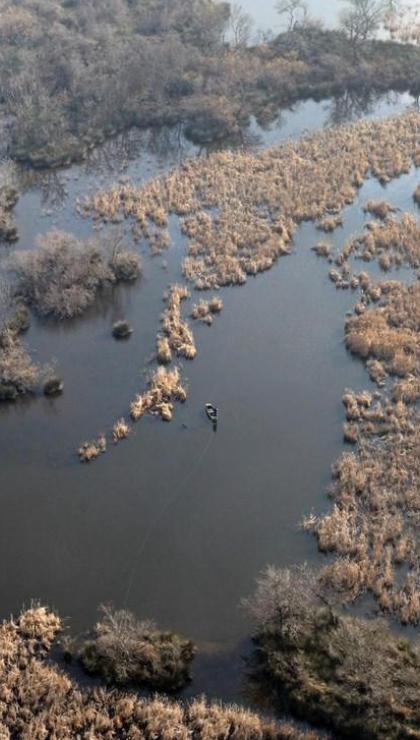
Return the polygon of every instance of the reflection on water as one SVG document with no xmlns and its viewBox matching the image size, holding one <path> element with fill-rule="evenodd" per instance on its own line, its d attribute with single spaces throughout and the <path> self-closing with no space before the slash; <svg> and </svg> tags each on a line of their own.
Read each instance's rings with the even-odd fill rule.
<svg viewBox="0 0 420 740">
<path fill-rule="evenodd" d="M 125 176 L 141 181 L 181 164 L 187 158 L 193 156 L 205 156 L 216 146 L 198 147 L 186 139 L 183 124 L 143 130 L 134 128 L 113 138 L 90 152 L 85 162 L 67 169 L 39 172 L 22 167 L 19 174 L 20 188 L 25 192 L 36 191 L 40 207 L 48 218 L 50 211 L 63 206 L 68 199 L 73 203 L 79 192 L 85 195 L 92 189 L 107 183 L 110 179 Z M 217 144 L 217 148 L 238 148 L 253 149 L 275 145 L 288 138 L 306 134 L 321 128 L 355 121 L 364 117 L 382 117 L 397 113 L 417 103 L 409 94 L 347 91 L 343 94 L 318 103 L 312 100 L 298 102 L 283 110 L 276 105 L 265 106 L 241 131 L 238 137 Z"/>
<path fill-rule="evenodd" d="M 297 232 L 295 253 L 242 287 L 221 290 L 225 310 L 212 327 L 195 326 L 199 354 L 184 370 L 189 383 L 189 402 L 177 409 L 173 423 L 166 425 L 149 416 L 136 426 L 133 435 L 90 467 L 79 465 L 74 451 L 82 440 L 93 437 L 127 412 L 129 400 L 144 386 L 144 372 L 153 354 L 166 285 L 181 279 L 182 239 L 165 255 L 166 269 L 144 251 L 144 277 L 138 286 L 115 288 L 80 320 L 59 324 L 34 320 L 26 340 L 41 363 L 55 357 L 66 386 L 62 398 L 39 398 L 0 408 L 1 488 L 0 544 L 2 616 L 6 616 L 34 596 L 52 605 L 71 620 L 75 630 L 83 630 L 95 621 L 97 604 L 108 600 L 155 619 L 162 627 L 180 630 L 203 646 L 191 693 L 208 690 L 226 699 L 237 698 L 239 665 L 229 657 L 240 652 L 249 629 L 237 604 L 252 590 L 254 578 L 265 564 L 320 560 L 314 541 L 297 529 L 303 515 L 314 509 L 321 513 L 328 505 L 325 493 L 331 463 L 341 451 L 342 395 L 344 387 L 364 388 L 369 381 L 361 363 L 347 356 L 342 339 L 345 315 L 355 300 L 349 291 L 335 291 L 327 279 L 328 265 L 310 250 L 321 235 L 307 222 Z M 32 245 L 36 234 L 54 225 L 88 236 L 92 223 L 75 215 L 76 200 L 124 175 L 141 182 L 199 151 L 186 142 L 180 127 L 152 132 L 132 131 L 93 151 L 85 163 L 54 173 L 23 174 L 27 189 L 16 210 L 21 238 L 17 248 Z M 264 128 L 252 121 L 244 145 L 265 146 L 356 114 L 382 115 L 412 102 L 407 95 L 376 102 L 331 101 L 299 103 Z M 415 207 L 412 199 L 416 178 L 414 170 L 384 188 L 371 179 L 362 187 L 357 203 L 344 210 L 344 227 L 330 237 L 336 247 L 362 228 L 365 218 L 360 205 L 370 198 L 386 198 L 404 210 Z M 112 321 L 124 316 L 135 328 L 129 343 L 116 343 L 111 336 Z M 221 409 L 218 433 L 214 434 L 203 408 L 209 399 Z M 226 682 L 218 683 L 221 670 Z"/>
</svg>

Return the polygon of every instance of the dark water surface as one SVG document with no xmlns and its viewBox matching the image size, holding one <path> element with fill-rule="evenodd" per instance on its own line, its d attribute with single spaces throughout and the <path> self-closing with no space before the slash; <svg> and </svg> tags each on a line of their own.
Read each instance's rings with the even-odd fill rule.
<svg viewBox="0 0 420 740">
<path fill-rule="evenodd" d="M 0 408 L 1 467 L 0 572 L 1 616 L 6 616 L 34 596 L 57 608 L 77 632 L 90 626 L 96 620 L 98 603 L 109 601 L 156 620 L 160 627 L 178 629 L 198 642 L 201 649 L 191 693 L 206 691 L 226 699 L 237 698 L 240 669 L 239 655 L 250 629 L 238 604 L 252 590 L 256 575 L 267 563 L 286 564 L 320 559 L 313 539 L 299 531 L 298 524 L 306 513 L 326 510 L 330 465 L 341 452 L 342 394 L 346 386 L 361 390 L 369 382 L 361 364 L 346 353 L 343 342 L 343 322 L 356 297 L 348 291 L 336 291 L 327 278 L 328 264 L 309 249 L 323 236 L 307 223 L 298 230 L 293 254 L 242 287 L 221 290 L 225 308 L 211 328 L 195 324 L 198 357 L 184 366 L 189 388 L 188 403 L 177 408 L 171 425 L 149 417 L 136 424 L 133 435 L 89 467 L 80 465 L 74 451 L 83 440 L 92 438 L 128 412 L 129 400 L 145 386 L 144 372 L 151 366 L 164 289 L 181 276 L 182 238 L 174 232 L 176 245 L 162 259 L 144 255 L 144 277 L 137 286 L 115 290 L 80 320 L 58 324 L 34 320 L 26 339 L 39 362 L 55 358 L 65 382 L 65 394 L 57 399 L 36 398 Z M 139 182 L 177 163 L 186 154 L 198 154 L 175 130 L 157 133 L 135 132 L 107 144 L 86 164 L 30 180 L 16 211 L 21 238 L 17 248 L 33 246 L 35 235 L 56 225 L 83 235 L 91 233 L 92 223 L 74 215 L 76 199 L 110 183 L 121 174 Z M 412 194 L 418 177 L 415 170 L 384 188 L 371 179 L 362 187 L 357 203 L 345 210 L 345 225 L 331 239 L 338 247 L 366 221 L 360 206 L 369 198 L 384 197 L 405 210 L 413 208 Z M 327 123 L 333 103 L 308 102 L 282 115 L 286 126 L 266 133 L 254 126 L 254 144 L 261 146 Z M 116 343 L 111 336 L 112 322 L 125 316 L 135 329 L 130 342 Z M 221 408 L 220 424 L 215 434 L 202 409 L 209 399 Z M 377 104 L 377 115 L 403 108 L 410 100 L 405 96 Z"/>
</svg>

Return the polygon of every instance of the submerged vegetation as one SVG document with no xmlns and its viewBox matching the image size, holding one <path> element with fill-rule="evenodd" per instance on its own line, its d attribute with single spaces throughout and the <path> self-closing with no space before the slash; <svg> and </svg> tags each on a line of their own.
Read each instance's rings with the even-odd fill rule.
<svg viewBox="0 0 420 740">
<path fill-rule="evenodd" d="M 290 710 L 333 731 L 335 736 L 361 739 L 384 738 L 392 740 L 419 737 L 420 715 L 418 698 L 420 691 L 420 648 L 393 634 L 383 621 L 361 619 L 344 615 L 330 607 L 319 590 L 316 575 L 305 566 L 292 569 L 268 568 L 260 577 L 255 595 L 248 602 L 248 608 L 255 620 L 254 655 L 250 667 L 250 672 L 256 693 L 265 696 L 280 710 Z"/>
<path fill-rule="evenodd" d="M 202 698 L 185 705 L 159 696 L 149 699 L 140 697 L 134 692 L 112 690 L 101 687 L 87 688 L 79 686 L 48 659 L 49 652 L 62 626 L 61 619 L 44 607 L 34 606 L 14 618 L 2 623 L 0 627 L 0 736 L 5 739 L 15 737 L 30 740 L 52 736 L 58 740 L 79 737 L 111 738 L 117 737 L 129 740 L 167 740 L 172 737 L 183 738 L 193 737 L 197 740 L 227 740 L 233 736 L 239 740 L 247 740 L 251 737 L 257 740 L 317 740 L 318 736 L 315 732 L 305 732 L 288 723 L 270 721 L 239 707 L 208 703 Z"/>
</svg>

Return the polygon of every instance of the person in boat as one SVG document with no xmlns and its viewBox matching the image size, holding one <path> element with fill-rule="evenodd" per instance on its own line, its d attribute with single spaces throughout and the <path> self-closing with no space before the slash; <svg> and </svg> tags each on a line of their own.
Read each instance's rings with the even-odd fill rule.
<svg viewBox="0 0 420 740">
<path fill-rule="evenodd" d="M 218 409 L 214 405 L 210 403 L 206 403 L 205 407 L 208 418 L 214 423 L 216 423 L 218 419 Z"/>
</svg>

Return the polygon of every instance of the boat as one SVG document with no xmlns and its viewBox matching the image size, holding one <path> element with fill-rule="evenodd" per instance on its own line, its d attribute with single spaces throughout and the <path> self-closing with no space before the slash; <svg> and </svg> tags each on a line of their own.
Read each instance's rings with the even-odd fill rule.
<svg viewBox="0 0 420 740">
<path fill-rule="evenodd" d="M 210 403 L 206 403 L 205 406 L 206 413 L 208 417 L 213 423 L 213 424 L 217 423 L 218 419 L 218 409 L 214 405 Z"/>
</svg>

